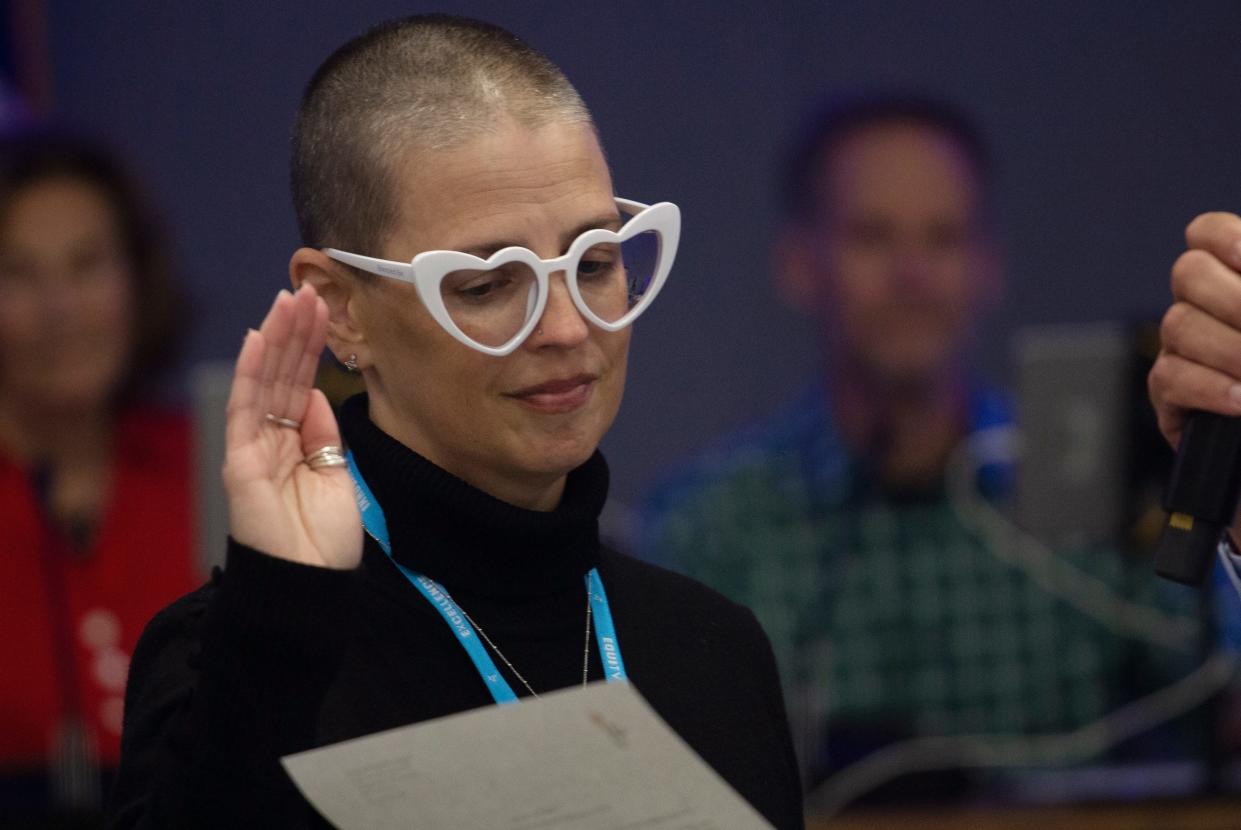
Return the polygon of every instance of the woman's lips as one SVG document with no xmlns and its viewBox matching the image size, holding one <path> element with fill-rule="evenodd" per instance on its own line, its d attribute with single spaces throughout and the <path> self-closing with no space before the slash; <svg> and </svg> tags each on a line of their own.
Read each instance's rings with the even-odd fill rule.
<svg viewBox="0 0 1241 830">
<path fill-rule="evenodd" d="M 583 406 L 589 399 L 593 390 L 596 378 L 589 375 L 582 375 L 567 379 L 550 381 L 522 389 L 508 395 L 527 407 L 546 414 L 557 414 L 571 412 Z"/>
</svg>

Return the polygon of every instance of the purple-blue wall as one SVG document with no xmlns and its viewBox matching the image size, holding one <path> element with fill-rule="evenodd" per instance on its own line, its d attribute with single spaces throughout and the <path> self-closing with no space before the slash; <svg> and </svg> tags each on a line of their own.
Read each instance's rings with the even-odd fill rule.
<svg viewBox="0 0 1241 830">
<path fill-rule="evenodd" d="M 618 498 L 631 501 L 654 472 L 721 430 L 765 409 L 812 370 L 817 345 L 807 323 L 779 306 L 767 282 L 768 245 L 774 228 L 778 158 L 792 124 L 809 98 L 823 88 L 909 84 L 956 99 L 974 112 L 992 139 L 1000 169 L 999 205 L 1012 264 L 1007 307 L 987 335 L 996 344 L 1018 323 L 1156 316 L 1165 302 L 1167 269 L 1180 248 L 1182 227 L 1198 210 L 1241 208 L 1241 3 L 1049 0 L 1035 3 L 793 0 L 786 2 L 491 2 L 434 7 L 490 19 L 517 32 L 565 68 L 596 113 L 622 196 L 679 202 L 686 218 L 680 261 L 658 306 L 639 324 L 625 409 L 607 444 Z M 392 2 L 154 2 L 52 0 L 48 16 L 59 114 L 104 134 L 129 153 L 172 218 L 199 311 L 191 359 L 230 357 L 286 277 L 286 262 L 297 241 L 286 189 L 287 135 L 300 90 L 316 65 L 343 40 L 385 17 L 430 9 Z M 1005 367 L 998 347 L 985 363 L 997 373 Z"/>
</svg>

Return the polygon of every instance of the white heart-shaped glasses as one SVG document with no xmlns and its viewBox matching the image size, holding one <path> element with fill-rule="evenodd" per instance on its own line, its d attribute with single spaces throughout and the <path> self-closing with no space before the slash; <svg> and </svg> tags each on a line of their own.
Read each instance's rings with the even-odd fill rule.
<svg viewBox="0 0 1241 830">
<path fill-rule="evenodd" d="M 570 297 L 583 317 L 605 331 L 617 331 L 632 323 L 654 300 L 670 272 L 680 237 L 680 210 L 674 203 L 665 202 L 649 205 L 618 198 L 614 200 L 622 216 L 630 216 L 617 232 L 601 228 L 589 229 L 577 237 L 562 256 L 544 260 L 527 248 L 510 245 L 485 259 L 457 251 L 436 250 L 419 253 L 409 263 L 373 258 L 329 248 L 323 251 L 333 259 L 371 273 L 412 283 L 429 314 L 450 334 L 465 345 L 490 355 L 503 356 L 515 350 L 535 328 L 547 304 L 551 274 L 563 270 Z"/>
</svg>

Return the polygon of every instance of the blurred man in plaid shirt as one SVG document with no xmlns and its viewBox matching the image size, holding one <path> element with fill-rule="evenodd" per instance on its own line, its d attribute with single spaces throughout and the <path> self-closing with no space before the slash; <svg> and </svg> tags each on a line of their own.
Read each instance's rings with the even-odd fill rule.
<svg viewBox="0 0 1241 830">
<path fill-rule="evenodd" d="M 988 549 L 992 543 L 963 523 L 945 488 L 950 462 L 969 437 L 1010 422 L 1005 396 L 978 382 L 966 365 L 977 321 L 1000 299 L 1000 259 L 989 223 L 990 160 L 984 142 L 971 122 L 949 106 L 926 99 L 894 97 L 835 101 L 814 115 L 790 158 L 786 187 L 787 220 L 776 251 L 778 285 L 784 298 L 819 321 L 824 347 L 821 374 L 789 406 L 724 441 L 667 479 L 654 493 L 643 516 L 643 545 L 649 558 L 686 571 L 754 610 L 772 640 L 782 669 L 793 727 L 809 785 L 885 742 L 917 735 L 1064 733 L 1098 718 L 1138 693 L 1135 677 L 1155 686 L 1179 675 L 1193 660 L 1192 631 L 1181 647 L 1162 649 L 1138 643 L 1041 587 L 1031 574 Z M 1122 595 L 1131 595 L 1135 568 L 1116 555 L 1081 550 L 1057 552 Z M 992 458 L 971 470 L 973 497 L 1001 504 L 1011 488 L 1011 467 Z"/>
</svg>

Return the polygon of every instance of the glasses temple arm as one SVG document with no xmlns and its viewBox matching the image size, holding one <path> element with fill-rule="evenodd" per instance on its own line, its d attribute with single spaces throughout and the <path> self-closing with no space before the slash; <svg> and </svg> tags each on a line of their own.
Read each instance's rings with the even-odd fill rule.
<svg viewBox="0 0 1241 830">
<path fill-rule="evenodd" d="M 374 274 L 398 279 L 409 282 L 413 281 L 412 266 L 408 263 L 380 259 L 351 253 L 332 248 L 327 248 L 322 251 L 332 259 Z"/>
</svg>

